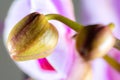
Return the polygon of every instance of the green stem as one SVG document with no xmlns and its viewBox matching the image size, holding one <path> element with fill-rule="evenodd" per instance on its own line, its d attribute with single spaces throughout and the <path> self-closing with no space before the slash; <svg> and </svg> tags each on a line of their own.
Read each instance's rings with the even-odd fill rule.
<svg viewBox="0 0 120 80">
<path fill-rule="evenodd" d="M 107 62 L 115 69 L 119 72 L 120 72 L 120 63 L 119 63 L 114 59 L 107 55 L 106 55 L 102 58 L 105 58 L 103 59 L 107 61 L 105 62 Z"/>
<path fill-rule="evenodd" d="M 67 27 L 69 27 L 76 31 L 77 33 L 82 27 L 83 29 L 83 25 L 80 24 L 69 19 L 65 17 L 58 14 L 49 14 L 45 15 L 48 20 L 57 20 L 64 23 L 65 24 L 69 26 Z"/>
</svg>

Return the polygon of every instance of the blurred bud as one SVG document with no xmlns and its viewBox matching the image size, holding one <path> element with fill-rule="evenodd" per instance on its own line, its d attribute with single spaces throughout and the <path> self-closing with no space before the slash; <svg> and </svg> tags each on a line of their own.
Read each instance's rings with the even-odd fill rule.
<svg viewBox="0 0 120 80">
<path fill-rule="evenodd" d="M 108 26 L 100 25 L 90 25 L 88 26 L 87 26 L 81 29 L 78 33 L 76 37 L 76 48 L 78 52 L 82 57 L 84 60 L 91 60 L 97 58 L 103 57 L 104 55 L 108 53 L 108 51 L 112 48 L 115 43 L 115 39 L 110 28 Z"/>
<path fill-rule="evenodd" d="M 34 59 L 43 58 L 47 56 L 52 52 L 56 45 L 58 40 L 58 33 L 56 29 L 52 24 L 48 23 L 48 21 L 45 17 L 45 16 L 36 12 L 32 13 L 23 18 L 22 20 L 17 23 L 11 31 L 8 37 L 7 45 L 8 49 L 8 51 L 9 51 L 12 58 L 17 61 L 21 61 Z"/>
</svg>

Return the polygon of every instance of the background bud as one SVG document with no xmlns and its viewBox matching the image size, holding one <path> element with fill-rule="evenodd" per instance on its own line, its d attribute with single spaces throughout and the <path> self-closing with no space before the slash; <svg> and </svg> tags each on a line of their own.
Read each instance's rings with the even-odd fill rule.
<svg viewBox="0 0 120 80">
<path fill-rule="evenodd" d="M 58 33 L 56 29 L 52 24 L 48 23 L 48 21 L 45 17 L 45 16 L 41 14 L 34 12 L 36 13 L 32 13 L 27 16 L 17 23 L 12 30 L 9 35 L 8 38 L 7 44 L 8 50 L 10 53 L 11 57 L 15 60 L 19 61 L 28 60 L 34 59 L 43 58 L 49 55 L 52 51 L 56 45 L 58 40 Z"/>
<path fill-rule="evenodd" d="M 108 52 L 113 46 L 115 42 L 115 38 L 113 36 L 112 32 L 108 26 L 100 25 L 91 25 L 87 26 L 81 29 L 78 33 L 76 37 L 76 48 L 78 52 L 83 58 L 85 60 L 91 60 L 97 58 L 102 57 L 106 54 L 108 53 Z"/>
</svg>

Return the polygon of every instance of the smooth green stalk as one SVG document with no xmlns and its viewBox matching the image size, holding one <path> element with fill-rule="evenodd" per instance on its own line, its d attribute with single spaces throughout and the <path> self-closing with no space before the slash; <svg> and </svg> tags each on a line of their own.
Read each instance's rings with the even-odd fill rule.
<svg viewBox="0 0 120 80">
<path fill-rule="evenodd" d="M 48 20 L 57 20 L 64 23 L 64 24 L 69 25 L 67 26 L 78 32 L 82 27 L 83 29 L 83 25 L 73 21 L 65 17 L 58 14 L 47 14 L 49 15 L 45 15 Z"/>
<path fill-rule="evenodd" d="M 119 72 L 120 72 L 120 63 L 119 63 L 114 59 L 107 55 L 106 55 L 102 58 L 104 58 L 104 61 L 105 59 L 108 64 L 109 62 L 109 66 L 110 65 Z"/>
</svg>

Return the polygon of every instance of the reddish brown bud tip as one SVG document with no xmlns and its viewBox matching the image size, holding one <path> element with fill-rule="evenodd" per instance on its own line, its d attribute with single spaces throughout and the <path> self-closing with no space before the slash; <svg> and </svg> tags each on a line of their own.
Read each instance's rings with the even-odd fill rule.
<svg viewBox="0 0 120 80">
<path fill-rule="evenodd" d="M 85 27 L 79 31 L 77 36 L 76 39 L 76 46 L 78 53 L 84 58 L 82 59 L 89 60 L 94 59 L 99 57 L 103 57 L 104 55 L 108 53 L 108 52 L 113 46 L 115 42 L 115 39 L 109 27 L 102 25 L 98 25 L 98 24 L 96 25 L 89 25 Z"/>
</svg>

